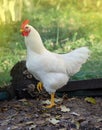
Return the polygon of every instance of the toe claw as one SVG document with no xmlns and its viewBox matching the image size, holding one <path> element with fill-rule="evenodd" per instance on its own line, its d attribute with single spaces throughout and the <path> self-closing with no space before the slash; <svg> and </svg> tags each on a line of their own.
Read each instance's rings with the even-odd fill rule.
<svg viewBox="0 0 102 130">
<path fill-rule="evenodd" d="M 43 86 L 41 82 L 40 81 L 37 85 L 37 89 L 39 92 L 42 91 Z"/>
</svg>

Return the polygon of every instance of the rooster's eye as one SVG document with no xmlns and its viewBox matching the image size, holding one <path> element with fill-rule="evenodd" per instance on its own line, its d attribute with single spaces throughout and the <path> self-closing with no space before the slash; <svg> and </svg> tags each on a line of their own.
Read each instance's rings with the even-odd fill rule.
<svg viewBox="0 0 102 130">
<path fill-rule="evenodd" d="M 25 29 L 26 29 L 30 28 L 26 26 Z"/>
</svg>

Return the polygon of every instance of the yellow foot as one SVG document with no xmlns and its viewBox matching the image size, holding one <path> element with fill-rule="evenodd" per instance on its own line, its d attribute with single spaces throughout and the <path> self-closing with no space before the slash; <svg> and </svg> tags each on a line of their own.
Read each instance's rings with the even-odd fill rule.
<svg viewBox="0 0 102 130">
<path fill-rule="evenodd" d="M 51 108 L 55 106 L 56 105 L 54 101 L 54 99 L 55 93 L 51 93 L 51 104 L 47 106 L 44 107 L 47 108 Z"/>
<path fill-rule="evenodd" d="M 56 103 L 45 106 L 45 108 L 51 108 L 57 105 L 55 104 Z"/>
<path fill-rule="evenodd" d="M 40 82 L 38 82 L 37 87 L 37 89 L 39 92 L 42 91 L 43 87 L 43 84 Z"/>
</svg>

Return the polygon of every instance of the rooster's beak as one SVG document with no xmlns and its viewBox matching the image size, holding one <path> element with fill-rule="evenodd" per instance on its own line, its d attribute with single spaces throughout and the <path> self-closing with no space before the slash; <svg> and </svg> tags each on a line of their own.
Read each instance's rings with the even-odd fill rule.
<svg viewBox="0 0 102 130">
<path fill-rule="evenodd" d="M 20 29 L 21 34 L 23 31 L 24 33 L 24 29 Z"/>
</svg>

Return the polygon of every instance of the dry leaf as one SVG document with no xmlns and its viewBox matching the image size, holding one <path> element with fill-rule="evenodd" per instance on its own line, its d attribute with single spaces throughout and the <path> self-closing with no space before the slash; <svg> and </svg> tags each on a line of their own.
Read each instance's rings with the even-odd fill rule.
<svg viewBox="0 0 102 130">
<path fill-rule="evenodd" d="M 70 108 L 65 107 L 67 106 L 61 105 L 63 106 L 60 106 L 62 112 L 69 112 L 70 110 Z"/>
<path fill-rule="evenodd" d="M 66 128 L 61 128 L 58 130 L 66 130 Z"/>
<path fill-rule="evenodd" d="M 84 117 L 80 117 L 76 120 L 80 123 L 81 123 L 87 119 Z"/>
<path fill-rule="evenodd" d="M 61 115 L 56 115 L 55 118 L 59 120 L 60 118 L 61 120 Z"/>
<path fill-rule="evenodd" d="M 48 100 L 44 101 L 43 100 L 42 104 L 48 104 L 48 106 L 51 102 Z M 59 102 L 63 100 L 64 99 L 58 98 L 60 99 L 55 98 L 55 102 Z"/>
<path fill-rule="evenodd" d="M 91 97 L 86 97 L 85 100 L 86 101 L 93 104 L 96 104 L 96 102 L 95 98 Z"/>
<path fill-rule="evenodd" d="M 29 121 L 24 123 L 27 125 L 31 125 L 34 124 L 34 121 Z"/>
<path fill-rule="evenodd" d="M 31 125 L 29 128 L 29 130 L 33 130 L 36 126 L 37 125 Z"/>
<path fill-rule="evenodd" d="M 62 102 L 64 100 L 61 98 L 57 98 L 59 99 L 55 98 L 55 102 Z"/>
<path fill-rule="evenodd" d="M 45 120 L 37 120 L 36 123 L 38 125 L 46 123 L 45 122 Z"/>
<path fill-rule="evenodd" d="M 19 100 L 19 101 L 23 102 L 27 102 L 28 100 L 24 98 Z"/>
<path fill-rule="evenodd" d="M 42 101 L 42 104 L 48 104 L 48 106 L 51 102 L 48 100 L 44 101 Z"/>
<path fill-rule="evenodd" d="M 29 128 L 29 130 L 33 130 L 36 126 L 37 125 L 31 125 Z"/>
<path fill-rule="evenodd" d="M 56 118 L 51 118 L 53 119 L 49 119 L 49 122 L 53 124 L 54 125 L 55 125 L 61 121 L 54 119 Z"/>
<path fill-rule="evenodd" d="M 14 130 L 19 128 L 19 126 L 15 125 L 14 126 L 8 127 L 7 130 L 12 130 L 10 129 Z"/>
<path fill-rule="evenodd" d="M 81 115 L 75 112 L 71 112 L 71 115 L 79 116 Z"/>
<path fill-rule="evenodd" d="M 28 106 L 33 104 L 28 101 L 30 100 L 28 100 L 24 98 L 25 99 L 21 99 L 18 101 L 22 102 L 23 105 Z"/>
<path fill-rule="evenodd" d="M 76 125 L 77 130 L 79 130 L 80 126 L 80 123 L 78 122 L 75 123 Z"/>
<path fill-rule="evenodd" d="M 96 121 L 98 122 L 102 122 L 102 118 L 100 118 Z"/>
</svg>

